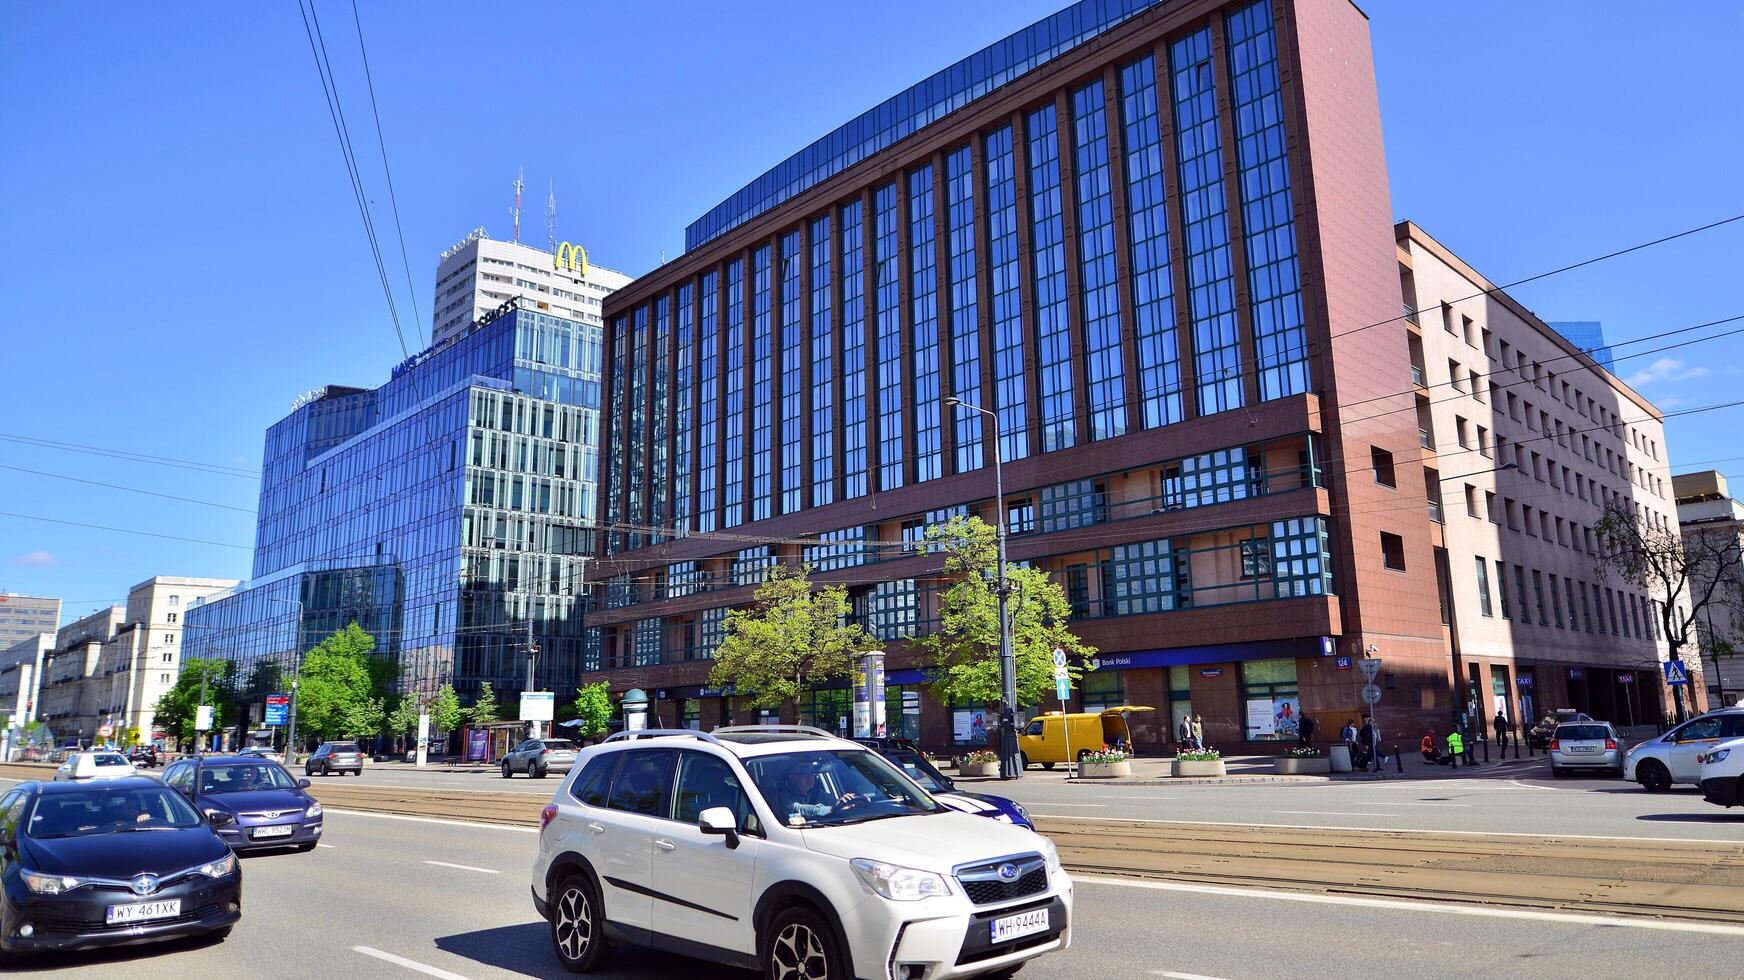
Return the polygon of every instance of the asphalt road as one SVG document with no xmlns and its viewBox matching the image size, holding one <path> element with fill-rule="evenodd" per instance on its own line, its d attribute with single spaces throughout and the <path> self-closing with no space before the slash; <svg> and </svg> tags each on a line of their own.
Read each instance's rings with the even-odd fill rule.
<svg viewBox="0 0 1744 980">
<path fill-rule="evenodd" d="M 1536 912 L 1199 887 L 1162 882 L 1109 882 L 1080 879 L 1074 949 L 1036 961 L 1023 973 L 1026 980 L 1093 977 L 1261 978 L 1346 975 L 1430 978 L 1516 973 L 1542 978 L 1643 975 L 1733 976 L 1744 947 L 1744 927 L 1632 921 Z M 527 893 L 534 835 L 526 831 L 328 812 L 328 845 L 307 854 L 270 854 L 245 857 L 245 918 L 225 943 L 185 942 L 29 960 L 21 973 L 136 980 L 185 980 L 189 977 L 490 978 L 562 975 Z M 630 980 L 699 976 L 752 979 L 678 957 L 624 949 L 605 976 Z"/>
</svg>

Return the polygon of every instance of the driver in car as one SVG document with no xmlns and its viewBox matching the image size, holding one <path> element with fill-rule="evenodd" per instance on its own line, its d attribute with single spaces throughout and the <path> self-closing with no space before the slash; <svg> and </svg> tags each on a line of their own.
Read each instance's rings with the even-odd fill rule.
<svg viewBox="0 0 1744 980">
<path fill-rule="evenodd" d="M 826 816 L 838 808 L 851 805 L 861 799 L 852 791 L 836 798 L 818 780 L 818 773 L 826 763 L 822 760 L 794 762 L 787 770 L 773 800 L 775 810 L 790 825 L 797 825 Z"/>
</svg>

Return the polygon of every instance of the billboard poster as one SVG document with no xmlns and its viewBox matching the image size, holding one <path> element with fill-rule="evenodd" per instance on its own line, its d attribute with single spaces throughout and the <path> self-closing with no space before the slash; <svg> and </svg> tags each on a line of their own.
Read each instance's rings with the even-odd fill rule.
<svg viewBox="0 0 1744 980">
<path fill-rule="evenodd" d="M 953 740 L 960 744 L 987 744 L 987 722 L 985 709 L 975 708 L 973 709 L 954 709 L 953 714 Z"/>
<path fill-rule="evenodd" d="M 468 761 L 488 761 L 489 730 L 480 728 L 474 728 L 467 731 L 466 757 Z"/>
<path fill-rule="evenodd" d="M 1276 737 L 1294 738 L 1299 734 L 1300 710 L 1299 701 L 1294 698 L 1280 698 L 1272 700 L 1273 729 Z"/>
<path fill-rule="evenodd" d="M 1246 703 L 1246 725 L 1249 739 L 1270 738 L 1274 736 L 1276 731 L 1272 701 L 1270 698 L 1249 699 Z"/>
</svg>

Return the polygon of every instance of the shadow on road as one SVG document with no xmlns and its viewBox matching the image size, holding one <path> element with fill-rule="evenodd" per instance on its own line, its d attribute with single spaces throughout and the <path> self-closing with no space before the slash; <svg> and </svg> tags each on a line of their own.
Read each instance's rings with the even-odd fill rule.
<svg viewBox="0 0 1744 980">
<path fill-rule="evenodd" d="M 509 972 L 544 977 L 567 976 L 552 950 L 549 929 L 543 920 L 436 938 L 436 947 L 446 952 Z M 606 970 L 591 975 L 605 980 L 661 980 L 681 976 L 705 976 L 727 980 L 754 980 L 755 975 L 670 954 L 633 947 L 619 947 Z"/>
<path fill-rule="evenodd" d="M 159 957 L 216 946 L 223 941 L 209 935 L 174 939 L 101 949 L 38 953 L 14 957 L 5 964 L 5 973 L 21 973 L 97 969 L 116 964 L 120 968 L 114 972 L 125 975 L 140 972 L 137 968 L 128 968 L 126 964 L 145 962 Z"/>
<path fill-rule="evenodd" d="M 1744 814 L 1734 814 L 1727 812 L 1708 812 L 1706 813 L 1671 813 L 1639 815 L 1635 818 L 1642 821 L 1661 822 L 1728 824 L 1744 824 Z"/>
</svg>

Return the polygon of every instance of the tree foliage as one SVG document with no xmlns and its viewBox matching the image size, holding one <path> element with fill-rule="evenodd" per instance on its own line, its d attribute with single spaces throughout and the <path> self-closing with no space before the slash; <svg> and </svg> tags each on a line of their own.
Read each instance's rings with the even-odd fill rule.
<svg viewBox="0 0 1744 980">
<path fill-rule="evenodd" d="M 201 677 L 206 677 L 207 701 L 214 709 L 213 730 L 224 727 L 229 720 L 230 708 L 220 693 L 225 690 L 232 664 L 225 660 L 192 658 L 184 660 L 174 685 L 160 697 L 154 708 L 154 727 L 176 742 L 183 742 L 195 738 L 196 709 L 200 703 Z"/>
<path fill-rule="evenodd" d="M 465 716 L 451 684 L 443 684 L 436 693 L 429 706 L 428 711 L 431 717 L 431 726 L 434 731 L 446 733 L 458 730 Z"/>
<path fill-rule="evenodd" d="M 995 529 L 976 517 L 959 516 L 928 528 L 925 539 L 944 550 L 944 575 L 952 583 L 939 596 L 940 626 L 937 632 L 915 639 L 915 647 L 930 652 L 936 665 L 931 677 L 932 693 L 944 704 L 972 704 L 996 702 L 1002 699 L 999 659 L 1000 636 L 996 582 L 998 559 Z M 1019 707 L 1034 705 L 1053 695 L 1054 687 L 1052 651 L 1057 648 L 1068 653 L 1069 675 L 1077 682 L 1095 651 L 1067 628 L 1071 607 L 1063 589 L 1042 570 L 1008 563 L 1006 571 L 1009 611 Z"/>
<path fill-rule="evenodd" d="M 421 709 L 418 694 L 409 693 L 398 698 L 393 709 L 388 714 L 386 720 L 387 731 L 391 734 L 411 737 L 415 736 Z"/>
<path fill-rule="evenodd" d="M 321 739 L 362 737 L 379 733 L 385 718 L 385 698 L 376 691 L 381 669 L 374 664 L 375 639 L 354 622 L 330 636 L 306 654 L 302 662 L 297 700 L 297 719 L 299 732 Z"/>
<path fill-rule="evenodd" d="M 469 721 L 475 725 L 483 725 L 498 721 L 500 713 L 498 702 L 491 684 L 486 681 L 481 683 L 481 687 L 473 705 L 468 714 Z"/>
<path fill-rule="evenodd" d="M 777 566 L 757 589 L 752 608 L 729 610 L 725 625 L 726 636 L 715 655 L 709 683 L 719 688 L 732 684 L 739 694 L 749 695 L 755 707 L 776 707 L 818 684 L 848 674 L 854 653 L 877 649 L 880 643 L 858 624 L 847 622 L 850 608 L 845 587 L 837 586 L 818 587 L 810 583 L 806 570 Z"/>
<path fill-rule="evenodd" d="M 575 717 L 581 722 L 576 731 L 581 740 L 590 740 L 604 736 L 609 731 L 609 723 L 614 711 L 607 682 L 601 681 L 578 688 L 574 706 Z"/>
</svg>

